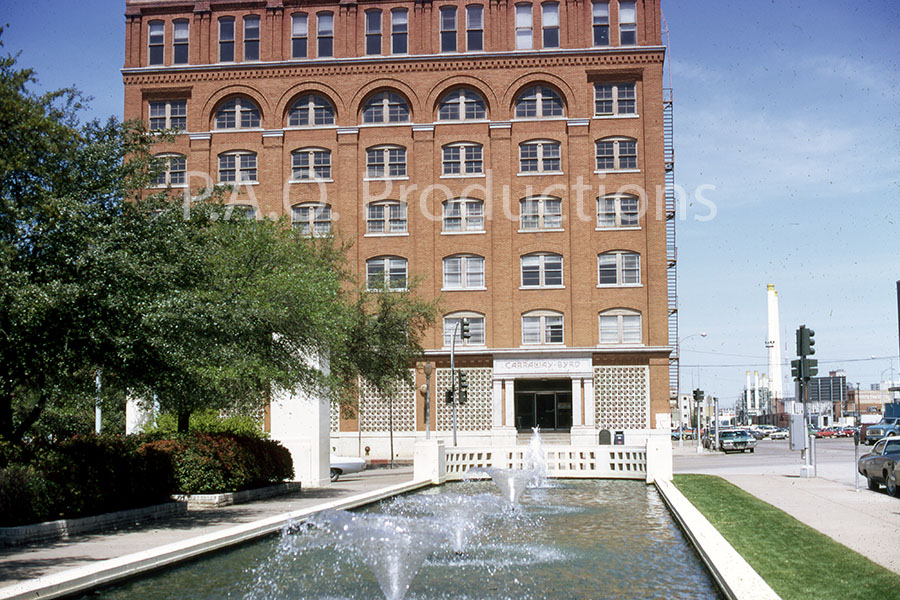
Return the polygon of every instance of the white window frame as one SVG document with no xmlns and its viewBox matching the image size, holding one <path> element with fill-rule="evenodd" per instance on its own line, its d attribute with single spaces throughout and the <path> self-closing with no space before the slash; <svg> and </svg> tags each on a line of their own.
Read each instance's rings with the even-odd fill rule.
<svg viewBox="0 0 900 600">
<path fill-rule="evenodd" d="M 251 98 L 244 96 L 235 96 L 221 103 L 217 109 L 214 118 L 215 130 L 229 130 L 236 129 L 251 130 L 260 128 L 262 121 L 262 114 L 257 104 Z M 220 116 L 227 112 L 234 112 L 233 126 L 220 126 Z M 251 123 L 244 126 L 245 116 Z M 233 107 L 229 106 L 233 103 Z"/>
<path fill-rule="evenodd" d="M 316 42 L 317 54 L 317 58 L 329 58 L 334 56 L 334 13 L 331 11 L 324 11 L 316 13 L 316 25 L 317 37 Z M 327 49 L 324 47 L 327 43 Z"/>
<path fill-rule="evenodd" d="M 545 2 L 541 4 L 542 24 L 542 48 L 556 49 L 561 47 L 560 11 L 560 2 L 551 1 L 553 2 Z M 551 40 L 548 44 L 548 35 L 553 35 L 555 32 L 555 45 Z"/>
<path fill-rule="evenodd" d="M 308 13 L 295 13 L 291 15 L 291 55 L 292 59 L 299 59 L 308 58 L 309 54 L 309 17 Z M 303 50 L 298 52 L 301 48 Z"/>
<path fill-rule="evenodd" d="M 236 21 L 234 17 L 220 17 L 218 20 L 218 62 L 235 62 L 235 53 Z M 230 26 L 230 34 L 224 31 L 226 25 Z M 230 57 L 225 58 L 228 53 Z"/>
<path fill-rule="evenodd" d="M 456 339 L 455 344 L 456 347 L 465 346 L 486 346 L 485 316 L 479 313 L 466 311 L 461 311 L 448 314 L 443 317 L 442 338 L 443 348 L 449 348 L 451 344 L 451 338 L 455 332 Z M 469 331 L 471 335 L 470 339 L 463 340 L 461 336 L 461 327 L 457 328 L 456 324 L 463 319 L 467 319 L 469 323 Z"/>
<path fill-rule="evenodd" d="M 619 229 L 640 229 L 640 220 L 642 215 L 641 206 L 641 200 L 637 195 L 620 194 L 597 197 L 597 213 L 596 230 Z"/>
<path fill-rule="evenodd" d="M 445 5 L 440 7 L 438 16 L 439 20 L 439 45 L 441 53 L 454 53 L 458 51 L 458 8 L 454 5 Z M 450 15 L 453 19 L 447 19 Z"/>
<path fill-rule="evenodd" d="M 620 0 L 618 9 L 619 23 L 619 45 L 638 45 L 637 34 L 637 9 L 635 0 Z M 627 38 L 631 38 L 627 41 L 623 41 Z M 629 20 L 629 12 L 631 17 Z"/>
<path fill-rule="evenodd" d="M 627 309 L 613 309 L 598 313 L 598 345 L 643 345 L 642 314 L 638 311 Z"/>
<path fill-rule="evenodd" d="M 641 268 L 641 257 L 639 253 L 631 251 L 619 250 L 598 254 L 597 264 L 598 288 L 625 287 L 641 287 L 642 283 Z M 609 282 L 601 282 L 601 272 L 610 272 L 610 263 L 615 270 L 615 283 Z"/>
<path fill-rule="evenodd" d="M 466 17 L 467 21 L 466 28 L 466 52 L 479 52 L 484 50 L 484 5 L 476 4 L 466 6 Z M 474 43 L 476 39 L 478 43 Z"/>
<path fill-rule="evenodd" d="M 482 145 L 472 142 L 456 142 L 442 146 L 442 178 L 461 177 L 479 177 L 484 176 L 484 151 Z M 452 172 L 453 165 L 457 165 L 457 172 Z M 457 157 L 451 155 L 455 153 Z"/>
<path fill-rule="evenodd" d="M 409 105 L 405 98 L 393 91 L 383 90 L 372 95 L 364 104 L 361 117 L 362 124 L 406 123 L 410 122 L 411 112 Z M 401 112 L 406 117 L 402 119 L 395 118 L 401 116 Z"/>
<path fill-rule="evenodd" d="M 515 5 L 515 11 L 514 15 L 515 23 L 515 50 L 530 50 L 534 48 L 533 35 L 533 5 L 529 3 L 520 3 Z"/>
<path fill-rule="evenodd" d="M 327 126 L 332 126 L 335 122 L 335 107 L 327 97 L 314 93 L 307 93 L 299 97 L 294 101 L 289 110 L 287 123 L 287 127 L 300 127 L 305 128 Z"/>
<path fill-rule="evenodd" d="M 639 161 L 637 143 L 636 138 L 622 137 L 606 137 L 596 141 L 595 146 L 595 172 L 605 172 L 618 171 L 635 172 L 639 171 Z M 605 160 L 612 158 L 612 167 L 600 165 L 601 156 L 600 151 L 601 143 L 612 143 L 612 154 L 608 154 L 604 153 L 602 157 Z M 628 144 L 634 149 L 634 153 L 627 152 Z M 634 164 L 630 164 L 632 157 Z"/>
<path fill-rule="evenodd" d="M 187 19 L 177 19 L 173 21 L 173 45 L 172 64 L 189 64 L 190 60 L 190 21 Z M 179 60 L 179 54 L 184 54 L 183 60 Z"/>
<path fill-rule="evenodd" d="M 261 57 L 261 18 L 257 15 L 250 14 L 243 17 L 243 53 L 242 57 L 243 61 L 259 61 Z"/>
<path fill-rule="evenodd" d="M 527 254 L 520 257 L 520 290 L 539 289 L 563 289 L 565 286 L 564 271 L 564 260 L 562 255 L 548 252 L 541 252 Z M 539 281 L 538 284 L 526 284 L 525 277 L 526 266 L 532 271 L 536 264 Z M 549 267 L 554 266 L 552 273 L 558 271 L 559 277 L 559 283 L 546 283 L 551 272 Z M 558 269 L 554 268 L 558 263 Z"/>
<path fill-rule="evenodd" d="M 618 82 L 616 83 L 594 83 L 594 116 L 625 116 L 632 117 L 637 116 L 636 82 Z M 609 104 L 610 110 L 600 110 L 601 102 Z"/>
<path fill-rule="evenodd" d="M 332 209 L 331 205 L 320 202 L 308 202 L 294 205 L 291 212 L 291 224 L 293 229 L 299 230 L 300 234 L 309 237 L 325 237 L 331 234 L 332 228 Z"/>
<path fill-rule="evenodd" d="M 564 314 L 556 311 L 542 310 L 534 310 L 521 315 L 521 334 L 522 346 L 555 345 L 565 345 L 565 329 Z M 554 342 L 551 335 L 558 331 L 559 339 Z M 537 337 L 532 336 L 536 331 Z"/>
<path fill-rule="evenodd" d="M 561 142 L 554 140 L 529 140 L 519 144 L 519 175 L 550 174 L 563 174 L 562 166 Z M 523 158 L 523 154 L 526 148 L 536 147 L 536 157 Z M 525 160 L 536 161 L 537 167 L 535 170 L 527 170 L 524 168 Z M 547 168 L 544 162 L 557 161 L 559 169 Z M 556 156 L 552 156 L 550 150 L 555 147 L 556 152 Z"/>
<path fill-rule="evenodd" d="M 469 88 L 457 88 L 445 94 L 440 103 L 438 109 L 438 121 L 458 121 L 487 120 L 487 105 L 483 97 L 477 92 Z M 456 116 L 444 116 L 445 108 L 449 111 L 456 111 Z M 470 109 L 476 116 L 469 116 Z"/>
<path fill-rule="evenodd" d="M 562 214 L 562 199 L 554 196 L 532 196 L 520 199 L 519 203 L 520 209 L 519 228 L 519 232 L 558 231 L 563 231 Z M 526 212 L 526 208 L 532 202 L 537 208 L 536 213 Z M 557 205 L 559 209 L 558 213 L 550 211 L 548 205 Z M 528 226 L 532 222 L 536 223 L 536 227 Z"/>
<path fill-rule="evenodd" d="M 171 99 L 173 100 L 153 101 L 148 101 L 148 121 L 149 129 L 153 130 L 176 129 L 183 131 L 187 129 L 187 100 L 179 99 Z M 162 121 L 162 127 L 158 127 L 160 118 Z"/>
<path fill-rule="evenodd" d="M 382 28 L 383 14 L 381 9 L 367 9 L 364 13 L 364 25 L 365 29 L 364 42 L 364 53 L 368 56 L 377 56 L 383 54 L 383 47 Z"/>
<path fill-rule="evenodd" d="M 391 18 L 391 54 L 396 55 L 405 55 L 409 53 L 409 21 L 408 10 L 405 8 L 395 8 L 390 10 Z M 398 47 L 402 45 L 402 49 Z"/>
<path fill-rule="evenodd" d="M 366 288 L 369 290 L 376 290 L 383 286 L 392 291 L 406 291 L 408 283 L 408 262 L 406 258 L 397 256 L 378 256 L 366 260 Z M 380 272 L 382 274 L 379 278 L 378 286 L 373 286 L 375 275 Z M 396 276 L 402 272 L 402 279 Z M 402 285 L 398 284 L 402 281 Z"/>
<path fill-rule="evenodd" d="M 255 152 L 240 150 L 222 152 L 217 156 L 218 170 L 218 182 L 227 184 L 242 185 L 258 183 L 258 158 Z M 223 169 L 223 157 L 234 157 L 234 162 L 233 166 Z M 234 179 L 223 179 L 222 176 L 223 171 L 234 171 Z M 244 176 L 252 174 L 252 177 L 244 178 Z"/>
<path fill-rule="evenodd" d="M 369 180 L 398 179 L 404 179 L 408 178 L 407 150 L 405 147 L 396 145 L 381 145 L 366 148 L 366 174 L 365 179 Z M 382 174 L 378 174 L 373 169 L 380 169 Z M 398 172 L 392 174 L 391 172 L 392 168 Z M 402 157 L 402 161 L 397 159 L 397 157 Z"/>
<path fill-rule="evenodd" d="M 605 47 L 611 45 L 610 34 L 610 17 L 609 0 L 592 1 L 592 47 Z M 605 42 L 599 43 L 605 39 Z"/>
<path fill-rule="evenodd" d="M 472 254 L 457 254 L 443 258 L 442 262 L 443 282 L 442 291 L 486 290 L 485 257 Z M 453 280 L 458 276 L 458 281 Z"/>
<path fill-rule="evenodd" d="M 469 198 L 454 198 L 444 202 L 442 206 L 442 234 L 460 234 L 481 233 L 485 233 L 485 220 L 484 201 L 479 199 Z M 449 228 L 447 222 L 450 220 L 459 220 L 460 228 Z M 450 207 L 459 205 L 459 214 L 449 211 Z M 476 226 L 480 224 L 480 228 Z"/>
<path fill-rule="evenodd" d="M 565 115 L 565 104 L 561 95 L 550 87 L 543 85 L 533 85 L 526 88 L 519 93 L 516 98 L 514 110 L 514 120 L 554 118 L 563 118 Z M 545 115 L 545 101 L 553 101 L 554 99 L 559 101 L 560 110 L 560 114 L 549 114 Z M 520 108 L 524 108 L 524 102 L 530 103 L 534 101 L 534 115 L 527 115 L 519 116 Z M 529 97 L 533 93 L 534 98 Z"/>
<path fill-rule="evenodd" d="M 387 236 L 408 235 L 408 224 L 407 203 L 396 200 L 382 200 L 370 202 L 366 208 L 366 236 Z"/>
<path fill-rule="evenodd" d="M 165 21 L 159 20 L 153 20 L 148 23 L 148 47 L 147 62 L 148 66 L 159 66 L 165 64 Z M 155 59 L 154 54 L 158 54 L 158 59 Z"/>
<path fill-rule="evenodd" d="M 291 182 L 324 181 L 332 181 L 332 153 L 330 149 L 319 147 L 303 147 L 295 150 L 291 152 Z M 306 176 L 301 172 L 306 170 Z M 298 171 L 300 171 L 300 177 L 298 177 Z M 324 171 L 327 167 L 327 173 Z"/>
<path fill-rule="evenodd" d="M 159 172 L 156 178 L 150 182 L 150 186 L 159 188 L 176 187 L 187 187 L 187 179 L 186 156 L 181 154 L 173 153 L 156 154 L 153 158 L 158 161 L 165 161 L 165 168 Z"/>
</svg>

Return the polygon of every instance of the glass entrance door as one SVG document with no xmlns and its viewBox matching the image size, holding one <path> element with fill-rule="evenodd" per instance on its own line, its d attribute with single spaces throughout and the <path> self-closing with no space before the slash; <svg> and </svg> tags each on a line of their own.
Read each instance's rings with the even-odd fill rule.
<svg viewBox="0 0 900 600">
<path fill-rule="evenodd" d="M 544 430 L 570 430 L 572 423 L 572 402 L 571 385 L 569 380 L 552 380 L 550 381 L 531 381 L 516 382 L 515 405 L 517 429 L 525 431 L 537 426 Z"/>
</svg>

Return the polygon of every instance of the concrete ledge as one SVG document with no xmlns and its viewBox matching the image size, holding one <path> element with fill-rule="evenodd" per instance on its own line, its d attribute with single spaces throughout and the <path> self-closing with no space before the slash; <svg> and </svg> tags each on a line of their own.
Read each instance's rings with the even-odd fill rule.
<svg viewBox="0 0 900 600">
<path fill-rule="evenodd" d="M 386 498 L 432 485 L 430 480 L 424 481 L 419 480 L 400 484 L 322 504 L 310 508 L 283 514 L 140 552 L 65 571 L 27 582 L 0 589 L 0 600 L 29 600 L 58 598 L 82 592 L 214 551 L 246 542 L 278 532 L 285 526 L 321 511 L 332 509 L 350 509 L 373 503 Z"/>
<path fill-rule="evenodd" d="M 185 514 L 188 508 L 187 502 L 176 502 L 120 511 L 88 517 L 53 521 L 13 527 L 0 527 L 0 547 L 17 546 L 35 542 L 65 539 L 71 536 L 111 529 L 123 526 L 169 518 Z"/>
<path fill-rule="evenodd" d="M 229 493 L 211 494 L 177 495 L 171 497 L 178 502 L 186 502 L 188 509 L 199 509 L 218 508 L 235 504 L 239 504 L 290 493 L 300 491 L 301 487 L 300 482 L 287 482 L 260 488 Z"/>
<path fill-rule="evenodd" d="M 762 578 L 713 526 L 683 495 L 670 481 L 656 480 L 656 486 L 673 516 L 685 532 L 728 600 L 779 600 L 780 598 Z"/>
</svg>

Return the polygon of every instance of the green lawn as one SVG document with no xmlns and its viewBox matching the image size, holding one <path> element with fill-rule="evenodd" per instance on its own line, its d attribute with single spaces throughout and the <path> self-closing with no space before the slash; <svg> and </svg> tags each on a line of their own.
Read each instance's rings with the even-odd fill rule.
<svg viewBox="0 0 900 600">
<path fill-rule="evenodd" d="M 779 510 L 718 477 L 705 475 L 675 475 L 674 482 L 677 487 L 784 600 L 829 600 L 881 600 L 900 599 L 900 577 Z M 900 553 L 900 538 L 871 541 L 888 553 Z"/>
</svg>

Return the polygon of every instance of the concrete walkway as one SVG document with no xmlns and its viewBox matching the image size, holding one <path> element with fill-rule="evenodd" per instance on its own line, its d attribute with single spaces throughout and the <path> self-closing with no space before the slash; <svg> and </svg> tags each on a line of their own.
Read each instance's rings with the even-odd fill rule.
<svg viewBox="0 0 900 600">
<path fill-rule="evenodd" d="M 11 548 L 0 548 L 0 599 L 11 586 L 71 569 L 93 565 L 105 560 L 119 557 L 225 530 L 232 527 L 304 509 L 411 481 L 413 476 L 412 467 L 399 467 L 395 469 L 374 469 L 358 474 L 344 476 L 336 483 L 322 489 L 305 489 L 289 495 L 215 509 L 191 511 L 185 516 L 140 527 L 134 527 L 111 532 L 76 536 L 69 539 Z"/>
<path fill-rule="evenodd" d="M 787 454 L 779 443 L 763 439 L 754 454 L 737 454 L 705 453 L 699 456 L 694 448 L 680 451 L 675 447 L 675 473 L 695 473 L 717 475 L 884 567 L 900 575 L 900 554 L 894 551 L 900 539 L 900 500 L 888 496 L 883 489 L 879 492 L 868 491 L 864 478 L 860 482 L 860 491 L 856 490 L 852 441 L 836 440 L 821 445 L 819 451 L 820 465 L 817 478 L 800 478 L 798 454 Z M 861 446 L 860 454 L 868 451 Z"/>
</svg>

